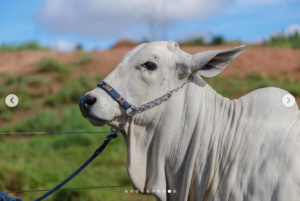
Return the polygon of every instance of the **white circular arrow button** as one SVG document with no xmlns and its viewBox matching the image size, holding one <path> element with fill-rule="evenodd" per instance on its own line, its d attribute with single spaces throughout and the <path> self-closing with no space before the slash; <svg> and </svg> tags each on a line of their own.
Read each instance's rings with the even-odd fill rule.
<svg viewBox="0 0 300 201">
<path fill-rule="evenodd" d="M 7 105 L 7 106 L 11 107 L 15 107 L 18 103 L 18 101 L 19 101 L 17 96 L 14 94 L 10 94 L 6 97 L 5 101 Z"/>
<path fill-rule="evenodd" d="M 284 96 L 283 95 L 282 101 L 283 105 L 287 107 L 292 107 L 296 102 L 294 96 L 290 95 L 292 94 L 288 94 Z"/>
</svg>

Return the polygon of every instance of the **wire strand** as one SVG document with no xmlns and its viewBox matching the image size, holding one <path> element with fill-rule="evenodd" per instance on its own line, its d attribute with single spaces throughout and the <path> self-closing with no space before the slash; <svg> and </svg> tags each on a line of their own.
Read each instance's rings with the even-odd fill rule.
<svg viewBox="0 0 300 201">
<path fill-rule="evenodd" d="M 132 185 L 122 185 L 120 186 L 107 186 L 91 187 L 87 187 L 83 188 L 85 187 L 79 188 L 71 188 L 57 189 L 60 190 L 83 190 L 90 189 L 105 188 L 112 188 L 123 187 L 127 187 L 131 186 L 132 188 Z M 49 191 L 49 189 L 44 189 L 46 190 L 34 190 L 20 191 L 16 191 L 4 192 L 7 193 L 19 193 L 32 192 L 36 192 Z"/>
<path fill-rule="evenodd" d="M 91 133 L 111 133 L 109 132 L 74 132 L 71 131 L 67 132 L 0 132 L 0 135 L 16 135 L 27 134 L 25 135 L 32 134 L 76 134 Z"/>
</svg>

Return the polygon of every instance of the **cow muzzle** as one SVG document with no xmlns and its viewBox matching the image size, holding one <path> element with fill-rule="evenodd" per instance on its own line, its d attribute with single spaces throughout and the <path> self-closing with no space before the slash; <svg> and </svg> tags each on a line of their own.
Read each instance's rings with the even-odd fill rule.
<svg viewBox="0 0 300 201">
<path fill-rule="evenodd" d="M 82 115 L 87 118 L 88 117 L 90 117 L 90 112 L 89 112 L 91 107 L 96 103 L 97 99 L 97 98 L 90 95 L 86 95 L 82 97 L 79 101 L 79 105 Z"/>
</svg>

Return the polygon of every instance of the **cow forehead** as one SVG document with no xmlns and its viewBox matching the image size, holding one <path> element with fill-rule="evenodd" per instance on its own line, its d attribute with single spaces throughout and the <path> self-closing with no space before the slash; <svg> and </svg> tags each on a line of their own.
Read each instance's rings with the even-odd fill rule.
<svg viewBox="0 0 300 201">
<path fill-rule="evenodd" d="M 175 53 L 178 48 L 179 47 L 177 43 L 172 41 L 156 41 L 158 42 L 154 42 L 148 43 L 145 47 L 144 46 L 145 50 L 152 51 L 150 50 L 155 51 L 162 51 L 162 54 L 167 53 Z"/>
<path fill-rule="evenodd" d="M 165 56 L 170 55 L 170 53 L 174 54 L 177 50 L 179 46 L 178 45 L 176 42 L 170 41 L 160 41 L 156 42 L 153 42 L 139 45 L 125 55 L 123 59 L 127 59 L 130 58 L 130 60 L 136 57 L 143 58 L 151 57 L 151 56 L 155 55 L 160 57 L 161 56 Z"/>
</svg>

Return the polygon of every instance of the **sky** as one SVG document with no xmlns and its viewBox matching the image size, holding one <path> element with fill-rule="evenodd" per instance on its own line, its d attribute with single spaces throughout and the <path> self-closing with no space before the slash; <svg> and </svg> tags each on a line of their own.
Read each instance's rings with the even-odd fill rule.
<svg viewBox="0 0 300 201">
<path fill-rule="evenodd" d="M 88 50 L 108 48 L 121 39 L 140 41 L 171 40 L 179 42 L 200 36 L 208 41 L 214 36 L 222 36 L 227 40 L 241 40 L 247 43 L 255 43 L 260 42 L 279 32 L 290 33 L 296 30 L 300 31 L 300 0 L 183 0 L 30 0 L 26 1 L 8 0 L 0 0 L 0 45 L 4 43 L 23 43 L 29 41 L 35 41 L 58 50 L 65 51 L 72 50 L 78 43 Z"/>
</svg>

